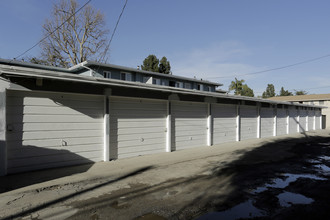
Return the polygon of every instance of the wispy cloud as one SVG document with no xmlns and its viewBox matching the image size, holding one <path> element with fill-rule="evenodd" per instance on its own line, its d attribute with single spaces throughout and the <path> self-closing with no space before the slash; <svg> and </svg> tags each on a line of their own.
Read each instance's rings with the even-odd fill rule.
<svg viewBox="0 0 330 220">
<path fill-rule="evenodd" d="M 241 44 L 237 42 L 231 41 L 216 43 L 204 48 L 197 48 L 190 51 L 179 53 L 171 57 L 175 58 L 171 61 L 172 67 L 173 74 L 190 77 L 196 76 L 198 78 L 208 78 L 228 76 L 233 76 L 238 75 L 255 71 L 261 69 L 259 68 L 245 63 L 244 59 L 249 56 L 251 52 Z M 223 81 L 228 79 L 219 78 L 217 79 L 213 79 L 213 81 Z M 253 78 L 253 76 L 246 76 L 245 78 Z"/>
</svg>

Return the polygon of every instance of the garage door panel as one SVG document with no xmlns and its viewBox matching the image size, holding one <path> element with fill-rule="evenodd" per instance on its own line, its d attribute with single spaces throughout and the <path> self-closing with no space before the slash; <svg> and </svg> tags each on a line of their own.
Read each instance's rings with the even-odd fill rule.
<svg viewBox="0 0 330 220">
<path fill-rule="evenodd" d="M 211 110 L 212 114 L 213 134 L 213 144 L 217 144 L 229 142 L 234 141 L 236 141 L 237 123 L 237 106 L 235 105 L 212 104 L 212 108 Z"/>
<path fill-rule="evenodd" d="M 21 132 L 11 132 L 7 134 L 7 138 L 9 141 L 12 140 L 16 140 L 17 138 L 18 137 L 23 139 L 24 140 L 39 140 L 46 139 L 61 138 L 65 138 L 86 137 L 96 137 L 100 136 L 100 133 L 104 133 L 103 132 L 102 128 L 98 130 L 85 130 L 65 131 L 43 131 Z"/>
<path fill-rule="evenodd" d="M 166 128 L 167 106 L 167 102 L 160 100 L 118 97 L 110 97 L 110 152 L 112 158 L 123 158 L 133 156 L 163 152 L 166 150 Z"/>
<path fill-rule="evenodd" d="M 124 119 L 135 119 L 138 117 L 145 119 L 151 118 L 150 119 L 156 118 L 154 119 L 156 119 L 160 117 L 164 117 L 166 116 L 166 112 L 159 112 L 159 109 L 150 110 L 150 109 L 144 109 L 139 110 L 135 108 L 134 107 L 135 112 L 132 112 L 132 109 L 122 110 L 118 110 L 118 112 L 115 110 L 113 109 L 111 110 L 116 112 L 109 113 L 114 117 Z M 166 109 L 166 107 L 163 108 Z"/>
<path fill-rule="evenodd" d="M 48 123 L 42 122 L 44 123 L 21 123 L 11 124 L 11 127 L 14 132 L 19 132 L 26 131 L 24 132 L 37 131 L 62 131 L 81 130 L 97 130 L 102 129 L 103 125 L 103 123 L 74 123 L 76 124 L 68 123 Z"/>
<path fill-rule="evenodd" d="M 241 106 L 240 109 L 240 123 L 241 121 L 240 134 L 241 132 L 240 138 L 241 140 L 245 140 L 250 139 L 257 138 L 258 119 L 257 118 L 257 107 L 255 106 Z"/>
<path fill-rule="evenodd" d="M 74 123 L 90 123 L 103 122 L 103 119 L 100 117 L 103 117 L 103 114 L 88 115 L 23 115 L 16 116 L 14 115 L 8 114 L 8 120 L 12 123 L 22 123 L 20 122 L 27 123 L 40 123 L 44 122 L 53 123 L 65 123 L 69 122 Z"/>
<path fill-rule="evenodd" d="M 149 127 L 158 127 L 158 125 L 156 124 L 163 123 L 164 123 L 164 119 L 159 119 L 161 120 L 156 119 L 152 119 L 148 120 L 147 119 L 138 121 L 130 120 L 120 120 L 117 122 L 115 122 L 111 121 L 110 125 L 110 129 L 118 127 L 118 123 L 120 123 L 121 126 L 119 127 L 124 128 L 132 128 Z"/>
<path fill-rule="evenodd" d="M 89 152 L 81 152 L 80 156 L 76 155 L 76 157 L 75 157 L 67 152 L 63 151 L 57 151 L 56 149 L 56 153 L 50 153 L 47 155 L 33 157 L 23 158 L 13 159 L 9 160 L 8 166 L 9 170 L 11 168 L 16 168 L 23 167 L 27 168 L 25 164 L 29 164 L 31 166 L 36 166 L 46 164 L 52 164 L 55 166 L 62 162 L 67 162 L 70 164 L 69 162 L 75 160 L 83 160 L 87 162 L 93 162 L 98 161 L 99 154 L 103 153 L 101 152 L 103 151 L 95 151 L 91 153 Z M 88 160 L 87 157 L 91 157 Z"/>
<path fill-rule="evenodd" d="M 137 134 L 141 134 L 141 128 L 140 128 L 133 127 L 129 129 L 125 128 L 121 128 L 117 130 L 117 134 L 120 135 L 128 135 Z M 159 127 L 154 126 L 146 127 L 144 130 L 145 134 L 150 134 L 150 135 L 154 134 L 163 133 L 166 131 L 165 128 L 166 125 L 164 124 L 163 126 Z M 115 131 L 113 130 L 109 130 L 113 132 Z"/>
<path fill-rule="evenodd" d="M 118 143 L 118 146 L 123 147 L 130 147 L 139 146 L 156 145 L 163 144 L 163 140 L 159 137 L 151 137 L 151 135 L 148 139 L 148 137 L 142 138 L 133 139 L 129 137 L 125 138 L 121 138 L 117 140 L 110 140 L 110 144 L 115 147 Z M 164 151 L 164 150 L 162 147 L 161 149 Z"/>
<path fill-rule="evenodd" d="M 22 109 L 17 108 L 17 106 L 10 106 L 6 109 L 11 114 L 16 115 L 22 113 L 23 109 L 25 115 L 32 114 L 36 115 L 34 114 L 42 115 L 40 114 L 49 115 L 80 115 L 81 112 L 84 112 L 84 114 L 89 115 L 94 115 L 95 113 L 95 108 L 80 108 L 79 111 L 75 109 L 67 107 L 61 106 L 62 107 L 56 106 L 57 107 L 49 106 L 26 106 Z M 102 117 L 102 114 L 101 116 L 98 117 Z"/>
<path fill-rule="evenodd" d="M 64 93 L 34 92 L 8 91 L 7 104 L 8 109 L 13 111 L 7 111 L 7 123 L 11 130 L 7 132 L 8 146 L 8 173 L 13 173 L 19 170 L 29 170 L 70 165 L 70 160 L 90 162 L 103 160 L 103 146 L 104 134 L 103 117 L 104 105 L 102 96 L 83 95 Z M 19 157 L 22 164 L 16 164 Z M 53 155 L 62 155 L 59 158 Z M 62 160 L 61 158 L 68 158 L 68 160 Z M 35 166 L 35 162 L 40 166 Z M 76 162 L 71 163 L 76 165 Z"/>
<path fill-rule="evenodd" d="M 13 149 L 11 150 L 20 149 L 25 146 L 34 146 L 42 148 L 48 148 L 61 146 L 62 149 L 62 140 L 64 139 L 51 139 L 41 140 L 37 139 L 39 140 L 27 140 L 21 141 L 23 140 L 18 140 L 8 141 L 8 145 L 10 145 L 10 149 L 7 150 Z M 79 137 L 75 138 L 67 138 L 66 141 L 70 146 L 78 146 L 88 145 L 88 146 L 92 145 L 96 145 L 103 144 L 104 140 L 104 137 Z"/>
<path fill-rule="evenodd" d="M 299 126 L 299 130 L 300 132 L 304 132 L 307 131 L 306 125 L 307 119 L 307 111 L 305 110 L 300 110 L 299 114 L 300 114 Z"/>
<path fill-rule="evenodd" d="M 298 114 L 297 109 L 293 108 L 290 108 L 289 111 L 289 132 L 290 134 L 297 133 L 298 131 Z"/>
<path fill-rule="evenodd" d="M 135 134 L 127 132 L 126 134 L 122 134 L 114 136 L 110 139 L 115 143 L 116 142 L 118 142 L 119 145 L 119 142 L 126 141 L 139 141 L 143 138 L 144 140 L 155 139 L 160 139 L 163 144 L 164 140 L 163 137 L 164 139 L 165 133 L 164 131 L 162 132 L 155 133 L 157 132 L 151 133 L 135 133 Z M 112 134 L 115 135 L 115 133 Z"/>
<path fill-rule="evenodd" d="M 316 110 L 315 115 L 316 116 L 315 119 L 315 128 L 316 130 L 321 129 L 321 121 L 320 123 L 321 115 L 321 111 L 320 110 Z"/>
<path fill-rule="evenodd" d="M 172 102 L 171 106 L 172 120 L 171 128 L 172 134 L 172 150 L 179 150 L 201 146 L 205 146 L 207 143 L 207 113 L 208 111 L 207 104 L 203 103 L 181 102 Z"/>
<path fill-rule="evenodd" d="M 96 99 L 92 99 L 86 100 L 87 99 L 77 97 L 77 99 L 82 99 L 78 101 L 74 98 L 66 99 L 58 99 L 60 98 L 55 99 L 39 97 L 17 97 L 10 96 L 8 97 L 7 106 L 10 108 L 17 106 L 24 106 L 24 108 L 43 107 L 45 108 L 49 107 L 60 108 L 65 108 L 66 106 L 70 106 L 70 108 L 74 109 L 78 109 L 82 111 L 84 110 L 82 109 L 98 109 L 103 108 L 102 103 L 101 104 L 103 98 L 97 97 L 94 98 Z M 47 95 L 51 96 L 53 95 L 49 93 Z M 16 92 L 15 92 L 15 94 L 20 94 Z M 28 93 L 31 94 L 32 96 L 35 94 Z"/>
<path fill-rule="evenodd" d="M 308 129 L 309 131 L 314 130 L 314 111 L 312 110 L 311 109 L 308 113 Z"/>
<path fill-rule="evenodd" d="M 287 110 L 285 109 L 277 109 L 277 131 L 276 133 L 279 137 L 279 135 L 283 135 L 287 134 Z"/>
<path fill-rule="evenodd" d="M 59 146 L 54 147 L 42 148 L 35 149 L 35 146 L 32 147 L 28 146 L 24 146 L 19 148 L 11 149 L 7 152 L 10 152 L 8 159 L 25 159 L 28 157 L 35 157 L 37 152 L 38 157 L 42 156 L 63 154 L 67 153 L 64 151 L 67 151 L 79 153 L 82 155 L 82 153 L 89 153 L 90 151 L 90 146 L 88 145 L 84 145 L 66 146 L 62 154 L 61 152 L 63 149 L 63 147 L 58 145 Z M 94 150 L 92 154 L 97 151 L 103 151 L 103 145 L 102 143 L 100 144 L 94 144 Z"/>
<path fill-rule="evenodd" d="M 274 135 L 274 109 L 272 108 L 261 108 L 260 111 L 260 126 L 261 126 L 260 130 L 260 134 L 262 138 L 266 137 L 270 137 Z"/>
</svg>

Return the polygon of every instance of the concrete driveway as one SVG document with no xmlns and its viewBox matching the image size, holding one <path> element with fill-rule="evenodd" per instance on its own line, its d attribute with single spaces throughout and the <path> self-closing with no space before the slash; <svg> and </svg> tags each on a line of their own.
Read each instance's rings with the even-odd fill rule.
<svg viewBox="0 0 330 220">
<path fill-rule="evenodd" d="M 207 147 L 202 147 L 186 150 L 105 162 L 25 173 L 0 177 L 0 219 L 138 219 L 187 219 L 196 218 L 210 208 L 220 204 L 230 207 L 233 195 L 238 196 L 237 191 L 241 190 L 237 181 L 237 172 L 226 172 L 229 164 L 256 166 L 260 164 L 285 160 L 297 156 L 289 150 L 298 143 L 305 143 L 317 140 L 330 138 L 330 133 L 327 129 L 305 133 L 264 139 L 256 139 L 239 142 L 229 143 Z M 261 181 L 256 180 L 252 183 L 256 185 Z"/>
</svg>

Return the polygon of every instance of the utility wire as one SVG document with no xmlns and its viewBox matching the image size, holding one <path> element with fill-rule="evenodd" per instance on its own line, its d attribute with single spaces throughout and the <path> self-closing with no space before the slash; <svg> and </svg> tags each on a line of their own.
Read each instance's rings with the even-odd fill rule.
<svg viewBox="0 0 330 220">
<path fill-rule="evenodd" d="M 75 15 L 81 10 L 88 4 L 93 0 L 89 0 L 82 6 L 73 14 L 66 20 L 53 31 L 52 32 L 48 34 L 34 45 L 18 56 L 14 58 L 14 60 L 17 59 L 25 54 L 34 48 L 47 38 L 54 33 L 60 28 L 67 22 Z M 9 63 L 13 61 L 12 59 Z"/>
<path fill-rule="evenodd" d="M 326 55 L 319 57 L 307 60 L 292 64 L 275 68 L 263 70 L 261 71 L 254 72 L 243 74 L 228 76 L 210 77 L 206 78 L 206 79 L 210 79 L 227 78 L 238 77 L 242 76 L 251 75 L 259 74 L 272 71 L 283 69 L 299 65 L 307 63 L 312 62 L 329 57 L 330 57 L 330 54 Z"/>
<path fill-rule="evenodd" d="M 126 7 L 128 0 L 126 0 L 121 12 L 118 18 L 114 29 L 108 44 L 104 53 L 102 59 L 100 59 L 100 61 L 104 61 L 104 59 L 110 47 L 112 41 L 117 29 L 119 23 L 123 13 Z"/>
</svg>

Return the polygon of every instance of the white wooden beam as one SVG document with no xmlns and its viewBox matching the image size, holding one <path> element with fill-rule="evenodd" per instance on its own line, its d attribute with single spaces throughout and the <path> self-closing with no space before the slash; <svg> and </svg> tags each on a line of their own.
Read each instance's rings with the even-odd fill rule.
<svg viewBox="0 0 330 220">
<path fill-rule="evenodd" d="M 212 146 L 212 135 L 213 131 L 212 126 L 212 116 L 211 107 L 211 103 L 208 103 L 208 108 L 207 123 L 207 146 Z"/>
<path fill-rule="evenodd" d="M 110 122 L 109 111 L 110 107 L 109 103 L 109 99 L 107 95 L 105 95 L 104 98 L 104 161 L 109 161 L 110 159 Z"/>
<path fill-rule="evenodd" d="M 240 103 L 238 103 L 236 111 L 237 112 L 236 121 L 236 141 L 240 141 L 240 131 L 241 127 L 240 129 L 241 125 L 240 127 L 241 122 L 240 115 Z"/>
<path fill-rule="evenodd" d="M 171 152 L 171 144 L 172 140 L 171 129 L 171 101 L 167 101 L 167 110 L 166 127 L 166 152 Z"/>
</svg>

